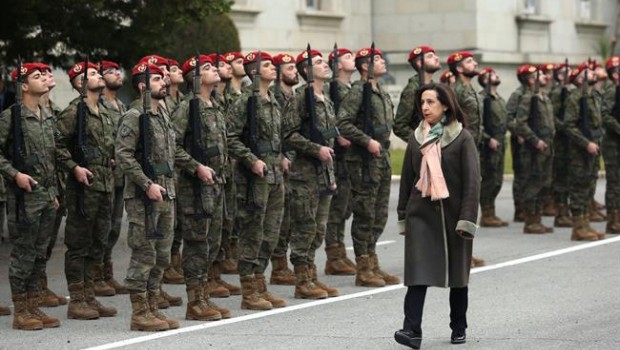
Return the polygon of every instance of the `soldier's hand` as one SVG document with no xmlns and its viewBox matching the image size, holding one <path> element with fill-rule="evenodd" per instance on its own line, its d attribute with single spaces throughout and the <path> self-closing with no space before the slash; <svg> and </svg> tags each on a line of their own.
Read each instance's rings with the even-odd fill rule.
<svg viewBox="0 0 620 350">
<path fill-rule="evenodd" d="M 18 187 L 27 192 L 32 192 L 32 185 L 37 185 L 38 183 L 30 176 L 26 174 L 19 172 L 15 175 L 14 179 Z"/>
<path fill-rule="evenodd" d="M 54 197 L 53 205 L 55 210 L 58 210 L 60 206 L 60 203 L 57 197 L 55 199 Z"/>
<path fill-rule="evenodd" d="M 162 194 L 166 192 L 165 188 L 155 183 L 153 183 L 148 187 L 147 191 L 147 195 L 150 200 L 158 202 L 162 202 L 163 200 L 163 196 Z"/>
<path fill-rule="evenodd" d="M 373 139 L 371 139 L 368 143 L 367 148 L 368 152 L 372 154 L 375 157 L 379 157 L 381 153 L 382 148 L 380 143 L 377 141 Z"/>
<path fill-rule="evenodd" d="M 321 146 L 319 150 L 319 154 L 318 157 L 321 162 L 329 164 L 333 162 L 332 153 L 333 155 L 333 149 L 329 148 L 331 147 Z"/>
<path fill-rule="evenodd" d="M 212 168 L 202 165 L 201 165 L 197 168 L 196 172 L 196 176 L 198 177 L 204 182 L 210 185 L 214 184 L 215 182 L 215 172 Z"/>
<path fill-rule="evenodd" d="M 535 148 L 541 152 L 542 152 L 548 147 L 546 143 L 544 141 L 540 140 L 539 140 L 536 145 Z"/>
<path fill-rule="evenodd" d="M 73 170 L 74 175 L 77 181 L 87 186 L 91 186 L 91 181 L 90 181 L 93 177 L 93 175 L 91 171 L 86 168 L 78 166 L 76 166 Z"/>
<path fill-rule="evenodd" d="M 518 144 L 522 145 L 525 141 L 525 139 L 523 137 L 519 136 L 517 138 Z"/>
<path fill-rule="evenodd" d="M 346 138 L 342 136 L 338 136 L 336 139 L 339 145 L 344 148 L 349 148 L 351 145 L 351 141 Z"/>
<path fill-rule="evenodd" d="M 488 146 L 491 150 L 496 151 L 497 151 L 499 144 L 499 143 L 496 139 L 492 138 L 490 138 L 488 142 Z"/>
<path fill-rule="evenodd" d="M 262 160 L 258 159 L 252 165 L 251 171 L 256 175 L 261 178 L 265 176 L 267 166 L 266 165 Z"/>
<path fill-rule="evenodd" d="M 590 154 L 594 155 L 598 155 L 599 153 L 599 147 L 596 143 L 590 142 L 589 142 L 586 147 L 587 152 Z"/>
<path fill-rule="evenodd" d="M 283 156 L 282 164 L 282 168 L 284 173 L 288 174 L 289 172 L 291 162 L 288 158 L 284 157 Z"/>
</svg>

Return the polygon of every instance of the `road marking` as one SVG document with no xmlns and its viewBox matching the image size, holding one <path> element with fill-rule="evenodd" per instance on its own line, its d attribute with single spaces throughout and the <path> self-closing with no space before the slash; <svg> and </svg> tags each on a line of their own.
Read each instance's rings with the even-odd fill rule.
<svg viewBox="0 0 620 350">
<path fill-rule="evenodd" d="M 376 243 L 376 246 L 391 244 L 396 242 L 393 240 L 388 240 L 386 241 L 380 241 Z M 346 250 L 352 250 L 355 248 L 351 247 L 346 247 Z"/>
<path fill-rule="evenodd" d="M 404 285 L 393 285 L 364 291 L 332 298 L 324 299 L 291 306 L 283 308 L 260 312 L 219 321 L 200 324 L 182 328 L 119 341 L 89 348 L 85 350 L 102 350 L 113 349 L 154 340 L 175 335 L 208 329 L 270 316 L 304 309 L 347 300 L 364 297 L 376 294 L 388 292 L 404 288 Z M 583 244 L 530 256 L 492 265 L 475 268 L 471 270 L 471 274 L 485 272 L 526 263 L 596 247 L 613 243 L 620 242 L 620 236 L 612 238 Z M 392 243 L 395 241 L 385 241 L 379 243 L 386 244 Z"/>
</svg>

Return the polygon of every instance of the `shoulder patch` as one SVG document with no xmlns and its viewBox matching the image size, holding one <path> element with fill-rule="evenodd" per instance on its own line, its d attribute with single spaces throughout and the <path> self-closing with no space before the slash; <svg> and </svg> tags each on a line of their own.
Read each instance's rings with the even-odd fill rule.
<svg viewBox="0 0 620 350">
<path fill-rule="evenodd" d="M 125 125 L 122 125 L 119 131 L 119 133 L 121 137 L 127 137 L 131 132 L 131 128 Z"/>
</svg>

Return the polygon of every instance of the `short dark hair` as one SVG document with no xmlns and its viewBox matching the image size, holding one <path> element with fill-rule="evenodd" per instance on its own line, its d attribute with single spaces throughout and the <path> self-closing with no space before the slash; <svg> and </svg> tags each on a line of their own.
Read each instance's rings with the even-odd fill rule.
<svg viewBox="0 0 620 350">
<path fill-rule="evenodd" d="M 463 111 L 457 101 L 456 96 L 453 91 L 448 85 L 440 83 L 432 83 L 428 84 L 422 85 L 416 94 L 416 115 L 423 116 L 421 99 L 422 95 L 425 91 L 432 90 L 436 92 L 438 100 L 443 106 L 448 107 L 445 113 L 447 120 L 442 124 L 447 125 L 455 121 L 460 122 L 466 128 L 468 116 Z"/>
<path fill-rule="evenodd" d="M 461 74 L 457 71 L 457 67 L 460 66 L 462 61 L 458 61 L 460 62 L 454 62 L 448 65 L 449 67 L 449 69 L 455 77 L 457 77 Z"/>
<path fill-rule="evenodd" d="M 296 64 L 296 67 L 298 72 L 302 77 L 306 82 L 307 80 L 307 75 L 306 68 L 308 67 L 306 58 L 304 60 Z"/>
<path fill-rule="evenodd" d="M 355 59 L 355 66 L 359 73 L 363 72 L 362 71 L 362 64 L 367 63 L 365 64 L 370 64 L 370 57 L 360 57 Z"/>
<path fill-rule="evenodd" d="M 134 75 L 132 78 L 132 85 L 136 92 L 139 93 L 141 92 L 139 88 L 139 83 L 145 83 L 146 74 L 140 74 L 138 75 Z"/>
</svg>

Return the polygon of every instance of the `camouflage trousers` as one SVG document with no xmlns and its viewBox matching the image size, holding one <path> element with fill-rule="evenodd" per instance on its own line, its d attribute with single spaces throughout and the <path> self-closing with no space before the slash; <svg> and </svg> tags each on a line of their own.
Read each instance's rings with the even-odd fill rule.
<svg viewBox="0 0 620 350">
<path fill-rule="evenodd" d="M 600 156 L 595 156 L 587 153 L 584 147 L 571 144 L 569 153 L 570 163 L 568 170 L 569 182 L 571 191 L 570 200 L 571 215 L 576 216 L 583 215 L 588 213 L 595 191 L 596 182 L 598 177 L 598 171 L 600 168 Z"/>
<path fill-rule="evenodd" d="M 345 223 L 347 219 L 351 217 L 352 212 L 349 204 L 351 195 L 351 184 L 346 167 L 346 161 L 337 161 L 335 165 L 337 176 L 337 192 L 332 198 L 326 227 L 325 244 L 327 246 L 344 242 Z"/>
<path fill-rule="evenodd" d="M 112 251 L 114 247 L 117 243 L 120 236 L 122 224 L 122 220 L 124 212 L 124 202 L 123 195 L 124 187 L 115 187 L 113 195 L 112 209 L 111 216 L 111 227 L 105 249 L 103 262 L 112 262 Z"/>
<path fill-rule="evenodd" d="M 63 218 L 67 216 L 67 209 L 65 203 L 65 195 L 67 175 L 66 171 L 57 171 L 58 185 L 57 183 L 58 196 L 58 200 L 60 205 L 56 212 L 56 214 L 53 231 L 51 233 L 50 241 L 47 248 L 47 260 L 49 261 L 54 247 L 56 243 L 62 221 Z"/>
<path fill-rule="evenodd" d="M 353 215 L 353 218 L 351 230 L 354 250 L 356 256 L 366 255 L 375 252 L 376 243 L 383 232 L 387 221 L 391 179 L 391 167 L 386 167 L 378 169 L 378 178 L 376 182 L 370 182 L 364 178 L 362 162 L 347 162 L 351 183 L 351 193 L 350 204 Z"/>
<path fill-rule="evenodd" d="M 87 217 L 82 216 L 78 211 L 77 204 L 77 186 L 76 182 L 69 182 L 67 188 L 65 197 L 66 199 L 67 215 L 65 229 L 65 244 L 67 248 L 65 255 L 65 273 L 68 284 L 93 281 L 95 276 L 93 274 L 95 266 L 102 264 L 111 224 L 112 198 L 113 194 L 99 191 L 84 190 L 84 209 Z"/>
<path fill-rule="evenodd" d="M 173 237 L 175 206 L 173 201 L 153 202 L 153 212 L 150 220 L 164 238 L 160 239 L 150 239 L 145 236 L 145 208 L 140 198 L 131 198 L 124 201 L 129 223 L 127 239 L 128 246 L 132 251 L 125 281 L 127 288 L 133 293 L 158 290 L 160 288 L 163 271 L 169 266 L 171 247 Z"/>
<path fill-rule="evenodd" d="M 284 204 L 282 220 L 281 225 L 280 232 L 277 245 L 273 252 L 272 257 L 286 257 L 289 246 L 291 235 L 291 225 L 290 220 L 291 214 L 290 210 L 291 204 L 291 193 L 292 191 L 290 181 L 288 180 L 288 176 L 284 176 Z"/>
<path fill-rule="evenodd" d="M 284 183 L 269 184 L 261 179 L 256 179 L 253 190 L 254 196 L 258 209 L 254 210 L 248 206 L 247 187 L 247 183 L 237 183 L 237 219 L 239 258 L 239 272 L 241 276 L 257 273 L 263 273 L 271 257 L 279 236 L 284 204 Z"/>
<path fill-rule="evenodd" d="M 11 293 L 18 294 L 37 290 L 37 284 L 40 278 L 44 276 L 47 258 L 46 251 L 53 228 L 56 211 L 47 190 L 40 185 L 36 191 L 24 194 L 25 210 L 29 225 L 16 224 L 16 199 L 10 192 L 7 199 L 8 213 L 8 221 L 14 229 L 11 233 L 12 248 L 10 254 L 9 269 L 9 278 Z"/>
<path fill-rule="evenodd" d="M 562 133 L 558 132 L 554 139 L 554 152 L 552 176 L 552 190 L 554 198 L 556 204 L 560 205 L 568 205 L 570 191 L 569 180 L 569 176 L 567 176 L 567 171 L 569 168 L 570 161 L 569 154 L 569 141 L 568 137 Z"/>
<path fill-rule="evenodd" d="M 182 233 L 183 241 L 183 245 L 182 264 L 186 285 L 193 285 L 197 284 L 201 281 L 206 281 L 208 276 L 208 268 L 218 255 L 220 248 L 223 215 L 224 211 L 224 200 L 223 185 L 215 185 L 209 187 L 213 192 L 215 206 L 210 213 L 211 217 L 208 218 L 194 214 L 193 208 L 184 208 L 192 203 L 189 203 L 179 200 L 177 204 L 180 214 L 178 219 L 179 229 Z"/>
<path fill-rule="evenodd" d="M 237 187 L 235 181 L 234 171 L 232 171 L 226 175 L 226 183 L 224 188 L 225 198 L 225 205 L 224 216 L 222 226 L 222 247 L 226 246 L 230 246 L 230 244 L 237 242 L 238 237 L 236 230 L 237 201 L 236 197 Z M 229 169 L 234 170 L 234 163 L 228 165 Z M 234 162 L 232 159 L 231 162 Z"/>
<path fill-rule="evenodd" d="M 526 185 L 521 190 L 523 193 L 523 201 L 524 209 L 534 212 L 538 211 L 542 209 L 543 190 L 549 187 L 551 183 L 553 155 L 553 147 L 551 144 L 543 153 L 529 145 L 521 148 L 521 153 L 520 157 L 522 168 L 523 179 Z"/>
<path fill-rule="evenodd" d="M 325 228 L 330 208 L 331 195 L 321 195 L 318 180 L 314 178 L 309 181 L 290 180 L 291 190 L 290 202 L 291 226 L 295 228 L 291 233 L 290 240 L 291 251 L 290 260 L 294 266 L 307 265 L 314 262 L 315 252 L 321 245 L 325 236 Z"/>
<path fill-rule="evenodd" d="M 620 135 L 608 131 L 603 140 L 602 146 L 602 150 L 605 163 L 606 181 L 605 202 L 608 209 L 612 210 L 616 210 L 620 209 Z"/>
<path fill-rule="evenodd" d="M 500 191 L 503 184 L 505 149 L 505 143 L 500 141 L 497 149 L 494 151 L 484 145 L 480 154 L 480 166 L 482 179 L 481 183 L 480 200 L 480 204 L 482 208 L 494 207 L 496 199 Z"/>
<path fill-rule="evenodd" d="M 525 183 L 523 175 L 523 163 L 521 159 L 521 150 L 523 147 L 523 145 L 519 144 L 516 136 L 511 136 L 510 140 L 511 144 L 511 149 L 513 172 L 514 176 L 513 179 L 513 183 L 512 192 L 514 204 L 517 205 L 523 203 L 523 193 L 522 189 L 525 187 Z"/>
</svg>

